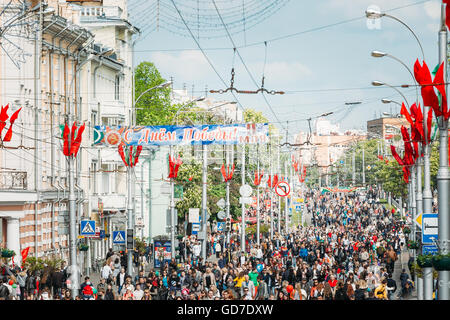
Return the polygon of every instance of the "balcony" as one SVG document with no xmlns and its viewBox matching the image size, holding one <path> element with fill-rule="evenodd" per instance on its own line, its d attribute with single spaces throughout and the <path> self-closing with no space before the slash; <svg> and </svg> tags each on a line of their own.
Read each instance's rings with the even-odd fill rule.
<svg viewBox="0 0 450 320">
<path fill-rule="evenodd" d="M 104 18 L 104 19 L 111 18 L 120 19 L 122 15 L 123 11 L 120 7 L 116 6 L 88 6 L 84 7 L 81 7 L 79 10 L 80 21 L 82 22 L 93 21 Z"/>
<path fill-rule="evenodd" d="M 0 171 L 0 190 L 27 190 L 27 172 L 17 171 Z"/>
</svg>

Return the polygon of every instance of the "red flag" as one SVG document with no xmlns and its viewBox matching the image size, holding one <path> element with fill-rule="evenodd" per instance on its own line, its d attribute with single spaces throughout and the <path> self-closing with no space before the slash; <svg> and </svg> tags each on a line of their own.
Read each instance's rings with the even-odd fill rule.
<svg viewBox="0 0 450 320">
<path fill-rule="evenodd" d="M 25 263 L 25 262 L 27 258 L 30 247 L 28 247 L 24 249 L 21 252 L 22 260 L 22 264 Z"/>
<path fill-rule="evenodd" d="M 402 166 L 404 165 L 403 161 L 400 157 L 396 151 L 395 146 L 392 145 L 390 146 L 392 154 L 398 163 L 398 164 Z"/>
<path fill-rule="evenodd" d="M 232 168 L 228 174 L 227 179 L 229 180 L 227 181 L 231 180 L 234 174 L 235 168 L 235 164 L 233 164 Z"/>
<path fill-rule="evenodd" d="M 432 107 L 435 112 L 436 116 L 442 115 L 439 106 L 439 102 L 432 85 L 433 83 L 429 69 L 427 65 L 424 60 L 422 67 L 417 59 L 414 66 L 414 74 L 417 81 L 421 87 L 421 93 L 423 100 L 424 106 L 428 106 Z"/>
<path fill-rule="evenodd" d="M 1 139 L 1 134 L 3 130 L 6 125 L 6 121 L 8 118 L 7 111 L 9 107 L 9 104 L 7 104 L 4 108 L 2 105 L 0 113 L 0 137 Z"/>
<path fill-rule="evenodd" d="M 72 145 L 74 144 L 75 138 L 75 134 L 77 129 L 77 125 L 75 121 L 72 126 L 71 132 L 70 149 L 69 155 L 73 154 L 72 153 Z"/>
<path fill-rule="evenodd" d="M 272 189 L 273 188 L 277 185 L 277 184 L 279 180 L 278 176 L 276 173 L 273 179 Z"/>
<path fill-rule="evenodd" d="M 135 157 L 134 164 L 135 166 L 138 162 L 138 159 L 141 152 L 143 148 L 142 144 L 141 146 L 140 144 L 137 148 L 136 154 Z"/>
<path fill-rule="evenodd" d="M 434 79 L 433 84 L 435 84 L 438 91 L 440 92 L 441 96 L 441 109 L 440 107 L 441 112 L 444 116 L 445 120 L 449 120 L 448 119 L 450 115 L 450 111 L 447 108 L 447 101 L 445 87 L 445 82 L 443 76 L 443 74 L 444 62 L 442 62 L 436 74 Z"/>
<path fill-rule="evenodd" d="M 410 114 L 407 110 L 403 102 L 402 103 L 400 114 L 404 115 L 406 119 L 410 124 L 411 126 L 413 125 L 413 121 Z"/>
<path fill-rule="evenodd" d="M 227 182 L 227 174 L 225 169 L 225 165 L 223 164 L 221 168 L 221 172 L 225 182 Z"/>
<path fill-rule="evenodd" d="M 177 177 L 179 168 L 183 162 L 182 161 L 180 157 L 178 155 L 178 158 L 175 163 L 174 174 L 174 178 L 176 178 Z"/>
<path fill-rule="evenodd" d="M 83 124 L 78 130 L 75 140 L 72 140 L 72 143 L 70 149 L 70 155 L 72 155 L 75 157 L 76 157 L 82 141 L 82 133 L 84 132 L 85 128 L 85 124 Z"/>
<path fill-rule="evenodd" d="M 269 188 L 273 188 L 271 186 L 271 177 L 269 174 L 267 183 Z"/>
<path fill-rule="evenodd" d="M 19 113 L 21 110 L 21 108 L 14 112 L 13 114 L 10 118 L 10 126 L 3 140 L 4 141 L 6 142 L 11 141 L 12 135 L 12 130 L 13 124 L 17 118 Z"/>
<path fill-rule="evenodd" d="M 123 143 L 121 143 L 120 145 L 119 143 L 118 149 L 119 155 L 120 155 L 123 162 L 124 162 L 125 166 L 128 166 L 128 164 L 126 160 L 124 151 L 123 147 Z"/>
<path fill-rule="evenodd" d="M 133 167 L 133 147 L 131 144 L 129 147 L 128 145 L 129 152 L 128 157 L 129 155 L 129 166 L 132 167 Z"/>
<path fill-rule="evenodd" d="M 65 156 L 69 156 L 69 140 L 68 142 L 70 131 L 69 127 L 66 122 L 65 125 L 63 133 L 63 153 Z"/>
</svg>

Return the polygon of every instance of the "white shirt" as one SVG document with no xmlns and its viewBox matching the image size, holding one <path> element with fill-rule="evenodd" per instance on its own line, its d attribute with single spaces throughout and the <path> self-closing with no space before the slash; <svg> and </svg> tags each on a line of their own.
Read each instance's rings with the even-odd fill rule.
<svg viewBox="0 0 450 320">
<path fill-rule="evenodd" d="M 141 288 L 140 290 L 135 290 L 133 293 L 135 300 L 141 300 L 144 294 L 144 292 Z"/>
<path fill-rule="evenodd" d="M 201 249 L 200 245 L 195 245 L 194 244 L 193 249 L 194 256 L 198 256 L 200 255 L 200 251 Z"/>
<path fill-rule="evenodd" d="M 108 279 L 109 275 L 113 274 L 112 273 L 112 270 L 109 265 L 105 265 L 104 267 L 103 265 L 102 272 L 102 278 L 107 279 Z"/>
</svg>

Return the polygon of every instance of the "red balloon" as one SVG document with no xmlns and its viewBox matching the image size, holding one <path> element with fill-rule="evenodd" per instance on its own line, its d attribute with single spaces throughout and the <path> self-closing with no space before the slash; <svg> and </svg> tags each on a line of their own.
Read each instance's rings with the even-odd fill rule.
<svg viewBox="0 0 450 320">
<path fill-rule="evenodd" d="M 290 293 L 292 292 L 294 288 L 293 287 L 292 285 L 288 285 L 286 288 L 287 292 Z"/>
<path fill-rule="evenodd" d="M 13 285 L 14 284 L 13 280 L 9 280 L 9 285 Z"/>
</svg>

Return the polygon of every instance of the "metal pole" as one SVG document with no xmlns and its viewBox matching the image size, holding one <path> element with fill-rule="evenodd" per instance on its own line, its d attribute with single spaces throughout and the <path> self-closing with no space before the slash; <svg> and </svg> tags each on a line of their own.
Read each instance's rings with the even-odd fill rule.
<svg viewBox="0 0 450 320">
<path fill-rule="evenodd" d="M 366 183 L 365 168 L 365 153 L 364 144 L 362 147 L 362 175 L 363 173 L 362 181 L 364 187 Z"/>
<path fill-rule="evenodd" d="M 278 233 L 281 234 L 281 197 L 278 197 L 278 206 L 277 223 L 278 227 L 277 228 Z M 277 171 L 280 175 L 279 179 L 280 178 L 281 178 L 280 158 L 280 145 L 278 145 L 277 158 Z"/>
<path fill-rule="evenodd" d="M 241 229 L 241 252 L 245 252 L 245 225 L 245 204 L 246 203 L 242 202 L 241 209 L 242 209 L 241 214 L 242 225 Z M 242 158 L 241 177 L 241 185 L 244 186 L 245 184 L 245 144 L 243 144 L 242 147 Z"/>
<path fill-rule="evenodd" d="M 207 261 L 206 260 L 206 246 L 207 242 L 206 235 L 206 228 L 207 206 L 207 145 L 203 145 L 203 163 L 202 186 L 202 217 L 201 230 L 203 239 L 202 242 L 202 254 L 203 262 Z"/>
<path fill-rule="evenodd" d="M 77 250 L 76 246 L 77 240 L 77 232 L 76 228 L 77 224 L 76 213 L 76 198 L 74 188 L 74 160 L 73 156 L 69 156 L 68 159 L 69 181 L 69 193 L 68 197 L 69 205 L 69 210 L 70 226 L 69 233 L 70 261 L 71 271 L 72 299 L 78 296 L 79 280 L 79 270 L 77 260 Z"/>
<path fill-rule="evenodd" d="M 289 232 L 288 227 L 288 216 L 289 214 L 288 209 L 289 211 L 288 204 L 288 198 L 286 195 L 285 200 L 285 233 L 287 236 Z M 288 172 L 287 169 L 287 161 L 285 161 L 284 166 L 284 175 L 287 181 Z"/>
<path fill-rule="evenodd" d="M 259 247 L 260 243 L 260 191 L 259 186 L 260 188 L 260 182 L 257 186 L 257 205 L 256 209 L 257 223 L 257 232 L 256 230 L 257 238 L 257 244 Z M 257 146 L 257 169 L 258 181 L 260 177 L 259 157 L 259 143 Z"/>
<path fill-rule="evenodd" d="M 447 254 L 449 251 L 450 231 L 450 205 L 449 201 L 450 193 L 450 172 L 448 164 L 448 122 L 442 115 L 438 121 L 440 137 L 439 158 L 439 167 L 437 175 L 438 199 L 438 236 L 441 254 Z M 447 34 L 447 30 L 445 20 L 446 11 L 445 4 L 441 4 L 441 28 L 439 32 L 439 61 L 444 63 L 444 82 L 447 83 L 447 47 L 448 43 Z M 438 300 L 450 300 L 450 271 L 438 271 Z M 446 93 L 449 91 L 446 84 Z"/>
<path fill-rule="evenodd" d="M 170 185 L 171 193 L 170 202 L 170 206 L 171 226 L 170 224 L 171 238 L 172 256 L 173 258 L 176 256 L 175 247 L 175 234 L 176 230 L 175 217 L 175 212 L 174 191 L 174 178 L 170 178 Z M 174 158 L 173 153 L 173 149 L 171 145 L 169 147 L 169 153 L 172 159 Z"/>
<path fill-rule="evenodd" d="M 356 178 L 355 161 L 355 150 L 353 150 L 352 157 L 352 183 L 354 187 L 356 183 Z"/>
<path fill-rule="evenodd" d="M 227 219 L 230 218 L 230 181 L 226 181 L 226 215 Z M 226 150 L 226 162 L 227 168 L 229 168 L 230 162 L 230 156 L 231 158 L 230 149 L 229 151 L 230 147 L 227 145 L 225 146 Z M 231 229 L 227 229 L 226 234 L 226 239 L 227 247 L 229 247 L 230 241 L 230 239 Z"/>
<path fill-rule="evenodd" d="M 134 215 L 133 210 L 132 192 L 133 178 L 133 171 L 132 167 L 128 166 L 127 169 L 128 190 L 127 209 L 127 229 L 131 231 L 132 230 L 134 230 L 133 215 Z M 128 244 L 127 246 L 127 273 L 131 276 L 133 275 L 133 271 L 132 262 L 133 253 L 131 248 L 128 248 Z"/>
<path fill-rule="evenodd" d="M 273 221 L 273 195 L 270 186 L 267 188 L 269 189 L 270 201 L 270 239 L 272 242 L 273 238 L 274 230 L 273 231 L 274 226 Z M 269 156 L 270 178 L 273 179 L 273 173 L 272 156 L 272 152 L 271 154 L 272 148 L 272 144 L 269 144 Z"/>
</svg>

